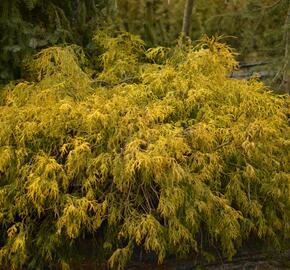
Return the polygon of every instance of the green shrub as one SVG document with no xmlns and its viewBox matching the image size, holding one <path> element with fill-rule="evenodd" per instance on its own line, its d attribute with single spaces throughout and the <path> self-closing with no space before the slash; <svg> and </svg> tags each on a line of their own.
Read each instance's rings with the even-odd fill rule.
<svg viewBox="0 0 290 270">
<path fill-rule="evenodd" d="M 144 51 L 142 40 L 124 33 L 115 39 L 100 34 L 94 38 L 106 49 L 102 56 L 103 70 L 94 82 L 83 69 L 84 57 L 81 49 L 75 46 L 65 47 L 53 47 L 40 52 L 31 63 L 30 68 L 35 82 L 22 82 L 7 86 L 2 94 L 0 112 L 0 202 L 1 246 L 0 253 L 1 263 L 15 267 L 27 266 L 32 267 L 44 265 L 66 269 L 73 262 L 75 245 L 83 238 L 92 238 L 97 248 L 96 257 L 109 254 L 109 266 L 122 268 L 130 258 L 136 245 L 155 253 L 160 264 L 167 255 L 186 256 L 198 252 L 206 255 L 213 245 L 221 249 L 230 259 L 250 236 L 265 240 L 278 247 L 290 238 L 290 130 L 287 120 L 287 97 L 272 95 L 261 82 L 253 81 L 240 81 L 226 77 L 237 66 L 232 53 L 228 47 L 212 39 L 204 38 L 196 48 L 189 45 L 173 49 L 157 48 Z"/>
</svg>

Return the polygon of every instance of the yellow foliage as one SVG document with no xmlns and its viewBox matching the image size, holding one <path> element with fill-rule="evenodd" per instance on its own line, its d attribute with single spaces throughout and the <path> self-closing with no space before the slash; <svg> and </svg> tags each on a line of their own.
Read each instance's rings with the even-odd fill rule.
<svg viewBox="0 0 290 270">
<path fill-rule="evenodd" d="M 159 264 L 170 254 L 185 256 L 193 252 L 207 254 L 207 247 L 218 246 L 229 259 L 250 235 L 280 245 L 290 237 L 290 130 L 287 117 L 289 113 L 289 97 L 274 95 L 259 81 L 240 81 L 226 77 L 237 65 L 232 50 L 215 39 L 203 38 L 198 46 L 184 45 L 171 49 L 161 48 L 145 50 L 143 41 L 127 33 L 122 33 L 116 37 L 109 37 L 100 31 L 94 39 L 104 50 L 104 54 L 98 56 L 102 62 L 102 69 L 93 80 L 85 69 L 86 62 L 82 50 L 75 46 L 48 48 L 37 54 L 29 65 L 35 82 L 21 82 L 7 85 L 1 97 L 0 118 L 0 220 L 2 234 L 0 253 L 1 263 L 19 267 L 24 264 L 37 265 L 49 265 L 53 268 L 68 269 L 74 248 L 83 237 L 93 238 L 97 248 L 110 253 L 108 262 L 110 267 L 124 268 L 136 247 L 157 254 Z"/>
</svg>

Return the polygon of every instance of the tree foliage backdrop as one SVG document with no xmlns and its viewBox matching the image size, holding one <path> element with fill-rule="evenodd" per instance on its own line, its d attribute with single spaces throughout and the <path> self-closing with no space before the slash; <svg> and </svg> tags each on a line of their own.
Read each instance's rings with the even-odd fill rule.
<svg viewBox="0 0 290 270">
<path fill-rule="evenodd" d="M 40 49 L 60 43 L 72 43 L 84 46 L 88 55 L 95 54 L 95 48 L 91 40 L 92 33 L 97 27 L 104 26 L 110 29 L 124 30 L 141 36 L 148 46 L 173 46 L 176 42 L 181 31 L 183 13 L 185 1 L 159 0 L 112 0 L 108 1 L 97 0 L 50 1 L 36 0 L 1 0 L 0 5 L 0 29 L 1 33 L 0 46 L 1 50 L 0 61 L 0 79 L 2 83 L 25 76 L 25 69 L 21 63 L 28 56 Z M 276 88 L 289 89 L 289 73 L 290 5 L 288 0 L 253 0 L 225 1 L 215 0 L 203 1 L 195 0 L 192 19 L 192 27 L 190 37 L 194 40 L 199 40 L 203 34 L 211 35 L 223 35 L 228 37 L 226 41 L 239 52 L 238 60 L 247 62 L 264 61 L 270 62 L 267 72 L 272 75 L 268 82 Z"/>
<path fill-rule="evenodd" d="M 193 40 L 199 40 L 203 34 L 211 35 L 222 35 L 227 36 L 227 43 L 238 51 L 240 61 L 254 62 L 265 61 L 270 62 L 267 72 L 272 74 L 267 82 L 275 87 L 289 91 L 289 77 L 290 73 L 289 62 L 290 56 L 288 52 L 290 48 L 290 4 L 288 0 L 251 0 L 225 1 L 215 0 L 203 1 L 195 0 L 192 20 L 192 28 L 190 36 Z M 150 0 L 130 0 L 116 1 L 117 5 L 115 12 L 114 22 L 119 22 L 118 26 L 130 32 L 141 35 L 143 39 L 147 41 L 149 45 L 153 46 L 157 45 L 170 46 L 175 43 L 181 30 L 184 5 L 186 1 Z"/>
<path fill-rule="evenodd" d="M 17 79 L 24 76 L 25 69 L 22 62 L 38 50 L 57 44 L 70 43 L 75 43 L 90 49 L 92 45 L 91 40 L 92 35 L 105 12 L 104 8 L 108 5 L 110 1 L 96 0 L 80 0 L 64 1 L 52 0 L 48 1 L 42 0 L 0 0 L 0 30 L 1 34 L 0 43 L 1 52 L 0 57 L 0 84 L 8 81 L 12 79 Z"/>
<path fill-rule="evenodd" d="M 197 254 L 210 258 L 213 246 L 220 249 L 229 259 L 250 239 L 260 239 L 266 244 L 280 248 L 289 241 L 290 229 L 290 128 L 287 121 L 287 97 L 273 95 L 259 81 L 240 81 L 226 77 L 237 65 L 231 49 L 213 39 L 206 38 L 194 48 L 190 43 L 170 49 L 159 47 L 145 50 L 144 42 L 137 37 L 126 33 L 116 36 L 110 36 L 100 31 L 94 38 L 96 45 L 103 48 L 103 54 L 99 55 L 102 67 L 92 82 L 90 70 L 85 71 L 85 55 L 79 46 L 53 47 L 43 50 L 34 57 L 29 66 L 31 82 L 23 81 L 6 86 L 1 98 L 0 115 L 0 220 L 1 236 L 0 263 L 14 268 L 25 266 L 29 268 L 41 267 L 69 269 L 75 262 L 80 239 L 93 239 L 96 250 L 94 256 L 100 259 L 107 258 L 109 267 L 123 268 L 137 247 L 154 254 L 160 264 L 167 255 L 186 256 Z"/>
</svg>

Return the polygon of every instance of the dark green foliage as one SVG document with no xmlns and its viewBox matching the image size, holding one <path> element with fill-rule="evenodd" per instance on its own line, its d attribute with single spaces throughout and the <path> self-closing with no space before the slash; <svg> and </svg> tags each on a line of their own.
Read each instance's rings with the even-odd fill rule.
<svg viewBox="0 0 290 270">
<path fill-rule="evenodd" d="M 9 80 L 16 79 L 25 75 L 20 73 L 24 71 L 23 64 L 23 60 L 30 56 L 38 50 L 53 45 L 63 43 L 73 43 L 88 47 L 92 46 L 90 39 L 92 32 L 96 28 L 101 17 L 101 12 L 106 5 L 108 1 L 98 0 L 78 0 L 66 1 L 52 0 L 48 1 L 44 0 L 0 0 L 0 31 L 1 35 L 0 42 L 0 84 Z"/>
</svg>

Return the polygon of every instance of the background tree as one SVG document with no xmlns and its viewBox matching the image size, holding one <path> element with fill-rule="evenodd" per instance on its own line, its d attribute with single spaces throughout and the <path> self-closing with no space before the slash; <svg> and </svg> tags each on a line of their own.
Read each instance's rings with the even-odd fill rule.
<svg viewBox="0 0 290 270">
<path fill-rule="evenodd" d="M 0 45 L 1 50 L 0 59 L 0 84 L 9 80 L 19 78 L 23 70 L 21 66 L 26 57 L 30 56 L 38 50 L 55 44 L 74 43 L 90 48 L 92 44 L 90 41 L 92 33 L 95 30 L 103 15 L 105 7 L 109 1 L 97 0 L 83 0 L 63 1 L 53 0 L 49 1 L 41 0 L 0 0 L 0 30 L 1 34 Z"/>
<path fill-rule="evenodd" d="M 208 1 L 197 1 L 193 10 L 193 15 L 191 21 L 192 25 L 190 33 L 191 40 L 199 40 L 203 34 L 211 35 L 222 35 L 226 37 L 225 41 L 239 52 L 238 60 L 242 62 L 257 62 L 266 61 L 271 63 L 266 67 L 266 71 L 272 74 L 267 83 L 275 85 L 275 88 L 279 88 L 283 82 L 283 75 L 279 70 L 283 69 L 287 77 L 289 73 L 289 63 L 284 67 L 288 57 L 285 57 L 285 49 L 289 47 L 285 34 L 289 28 L 286 23 L 287 13 L 289 6 L 289 0 L 252 0 L 230 1 L 210 0 Z M 141 35 L 143 39 L 147 41 L 149 45 L 155 45 L 172 46 L 177 40 L 182 28 L 182 21 L 185 1 L 171 1 L 143 0 L 139 1 L 135 0 L 125 0 L 123 1 L 118 1 L 118 9 L 116 12 L 120 28 Z"/>
<path fill-rule="evenodd" d="M 182 31 L 186 38 L 187 37 L 190 35 L 190 31 L 192 18 L 192 14 L 194 2 L 194 0 L 187 0 L 185 6 L 184 11 L 183 22 Z"/>
<path fill-rule="evenodd" d="M 160 45 L 169 47 L 175 44 L 182 30 L 185 1 L 151 0 L 126 0 L 122 1 L 114 0 L 109 1 L 99 0 L 49 1 L 37 0 L 33 1 L 15 0 L 3 0 L 0 4 L 1 17 L 0 22 L 0 29 L 2 34 L 0 42 L 1 51 L 0 62 L 0 80 L 3 82 L 11 79 L 20 77 L 22 60 L 27 56 L 40 49 L 54 44 L 69 43 L 76 43 L 84 46 L 88 52 L 95 47 L 88 38 L 97 27 L 106 27 L 110 29 L 125 30 L 140 35 L 146 42 L 150 46 Z M 242 62 L 272 62 L 266 68 L 272 76 L 266 83 L 276 84 L 275 88 L 286 88 L 289 71 L 287 52 L 289 48 L 288 35 L 289 29 L 287 15 L 289 0 L 252 0 L 230 1 L 208 0 L 210 1 L 197 1 L 193 10 L 193 15 L 190 21 L 192 25 L 189 35 L 192 40 L 198 40 L 204 34 L 211 35 L 223 35 L 228 37 L 225 41 L 239 52 L 238 60 Z"/>
</svg>

